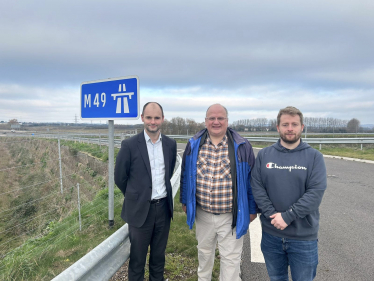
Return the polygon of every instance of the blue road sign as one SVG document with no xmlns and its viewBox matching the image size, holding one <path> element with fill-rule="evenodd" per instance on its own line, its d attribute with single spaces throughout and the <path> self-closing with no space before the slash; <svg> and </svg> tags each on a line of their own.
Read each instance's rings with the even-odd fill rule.
<svg viewBox="0 0 374 281">
<path fill-rule="evenodd" d="M 139 82 L 138 77 L 134 76 L 129 77 L 124 77 L 86 82 L 82 83 L 81 88 L 81 119 L 106 119 L 110 120 L 119 119 L 138 119 L 140 115 L 140 107 Z"/>
</svg>

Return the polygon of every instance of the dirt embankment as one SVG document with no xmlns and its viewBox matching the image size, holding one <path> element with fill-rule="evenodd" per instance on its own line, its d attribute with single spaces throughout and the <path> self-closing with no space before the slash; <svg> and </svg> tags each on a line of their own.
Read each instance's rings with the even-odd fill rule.
<svg viewBox="0 0 374 281">
<path fill-rule="evenodd" d="M 70 150 L 68 146 L 61 146 L 61 164 L 63 192 L 61 194 L 61 184 L 59 160 L 58 145 L 56 141 L 48 140 L 4 137 L 0 139 L 0 245 L 0 255 L 19 245 L 27 238 L 41 235 L 50 222 L 61 220 L 72 212 L 77 210 L 77 183 L 80 183 L 80 201 L 91 201 L 99 189 L 106 188 L 107 178 L 107 164 L 86 154 Z"/>
</svg>

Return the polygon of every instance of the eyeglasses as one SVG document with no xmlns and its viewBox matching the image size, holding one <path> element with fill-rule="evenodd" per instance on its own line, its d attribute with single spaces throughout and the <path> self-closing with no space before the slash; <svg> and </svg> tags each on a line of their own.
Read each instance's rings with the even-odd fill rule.
<svg viewBox="0 0 374 281">
<path fill-rule="evenodd" d="M 208 117 L 204 118 L 210 122 L 214 122 L 216 119 L 218 122 L 222 122 L 228 118 L 222 117 L 211 117 L 207 118 Z"/>
</svg>

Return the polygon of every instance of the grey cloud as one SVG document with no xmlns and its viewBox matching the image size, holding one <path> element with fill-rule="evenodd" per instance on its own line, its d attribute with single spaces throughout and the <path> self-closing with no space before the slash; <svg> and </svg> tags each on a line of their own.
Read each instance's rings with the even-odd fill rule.
<svg viewBox="0 0 374 281">
<path fill-rule="evenodd" d="M 60 97 L 53 101 L 64 106 L 63 99 L 75 100 L 65 91 L 62 95 L 59 90 L 69 88 L 78 90 L 82 82 L 113 77 L 139 75 L 141 89 L 152 89 L 155 96 L 146 98 L 158 98 L 161 91 L 169 92 L 165 99 L 170 110 L 181 108 L 182 112 L 193 112 L 207 106 L 191 103 L 192 109 L 176 100 L 170 100 L 170 97 L 194 95 L 219 98 L 226 102 L 226 95 L 239 99 L 244 96 L 253 97 L 253 111 L 268 107 L 273 109 L 272 114 L 279 108 L 279 97 L 285 94 L 297 98 L 302 95 L 307 106 L 310 97 L 321 101 L 311 103 L 321 111 L 338 113 L 339 107 L 354 103 L 350 95 L 345 104 L 327 93 L 339 93 L 343 98 L 347 89 L 352 92 L 353 97 L 361 91 L 372 92 L 373 86 L 374 60 L 372 54 L 374 43 L 372 32 L 374 28 L 374 4 L 370 1 L 295 1 L 187 1 L 81 1 L 29 1 L 2 3 L 0 14 L 0 99 L 24 99 L 31 93 L 25 89 L 32 89 L 33 99 L 43 100 L 46 91 Z M 246 110 L 246 106 L 233 106 L 233 110 Z M 22 91 L 11 89 L 9 85 L 18 85 Z M 363 96 L 367 100 L 372 101 L 373 97 Z M 313 108 L 306 107 L 308 111 L 313 112 Z M 371 119 L 374 113 L 368 113 Z"/>
<path fill-rule="evenodd" d="M 367 60 L 373 46 L 372 36 L 368 36 L 373 24 L 370 14 L 356 8 L 348 2 L 339 2 L 339 9 L 333 4 L 315 0 L 314 4 L 301 3 L 297 1 L 262 3 L 249 1 L 244 3 L 210 2 L 192 2 L 181 4 L 174 1 L 147 1 L 142 3 L 130 1 L 86 2 L 63 2 L 56 1 L 43 3 L 47 7 L 39 7 L 33 3 L 21 8 L 8 7 L 17 15 L 1 20 L 6 24 L 5 35 L 12 35 L 3 46 L 3 58 L 10 68 L 15 67 L 22 75 L 18 79 L 43 81 L 41 74 L 46 72 L 47 83 L 78 80 L 89 76 L 96 77 L 116 76 L 120 73 L 138 74 L 148 86 L 171 84 L 176 85 L 213 85 L 219 83 L 224 87 L 240 84 L 272 82 L 281 83 L 287 79 L 311 86 L 315 83 L 328 84 L 328 78 L 310 78 L 309 71 L 364 69 L 373 63 Z M 2 66 L 1 73 L 13 81 L 17 78 L 6 74 Z"/>
</svg>

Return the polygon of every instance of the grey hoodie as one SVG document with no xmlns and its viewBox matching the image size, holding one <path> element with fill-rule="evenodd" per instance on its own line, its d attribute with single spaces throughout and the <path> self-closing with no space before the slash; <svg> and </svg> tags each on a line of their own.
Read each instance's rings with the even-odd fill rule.
<svg viewBox="0 0 374 281">
<path fill-rule="evenodd" d="M 306 143 L 301 141 L 299 145 L 295 149 L 289 150 L 282 146 L 279 139 L 278 142 L 261 150 L 258 154 L 252 174 L 251 182 L 253 195 L 256 202 L 262 213 L 260 217 L 263 231 L 275 236 L 293 239 L 304 240 L 314 240 L 318 238 L 319 220 L 319 207 L 327 184 L 326 169 L 323 156 L 320 152 L 312 148 Z M 284 220 L 289 226 L 283 230 L 278 230 L 272 225 L 269 217 L 278 212 L 280 212 Z"/>
</svg>

